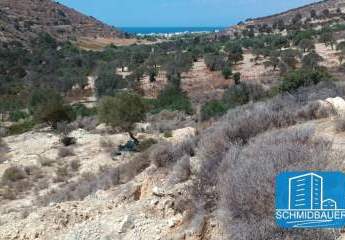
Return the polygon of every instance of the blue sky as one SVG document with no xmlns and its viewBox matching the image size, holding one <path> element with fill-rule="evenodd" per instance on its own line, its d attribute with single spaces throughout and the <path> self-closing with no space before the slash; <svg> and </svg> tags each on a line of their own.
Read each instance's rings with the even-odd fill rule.
<svg viewBox="0 0 345 240">
<path fill-rule="evenodd" d="M 61 3 L 78 10 L 83 13 L 97 18 L 111 25 L 118 27 L 173 27 L 203 27 L 212 26 L 217 27 L 224 26 L 228 26 L 250 17 L 254 17 L 263 16 L 283 11 L 295 7 L 314 2 L 313 0 L 57 0 Z"/>
</svg>

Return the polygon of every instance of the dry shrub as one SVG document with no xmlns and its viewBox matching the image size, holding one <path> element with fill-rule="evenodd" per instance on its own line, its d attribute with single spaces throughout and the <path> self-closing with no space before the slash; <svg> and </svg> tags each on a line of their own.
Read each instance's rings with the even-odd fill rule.
<svg viewBox="0 0 345 240">
<path fill-rule="evenodd" d="M 18 193 L 15 188 L 10 188 L 7 186 L 3 188 L 0 188 L 0 197 L 2 197 L 4 199 L 11 200 L 15 200 L 17 197 Z"/>
<path fill-rule="evenodd" d="M 177 144 L 173 144 L 168 142 L 163 142 L 159 144 L 154 145 L 151 149 L 149 158 L 150 158 L 152 164 L 153 164 L 158 167 L 166 167 L 171 166 L 176 163 L 176 161 L 185 155 L 192 156 L 194 157 L 196 144 L 195 139 L 190 139 Z"/>
<path fill-rule="evenodd" d="M 41 166 L 45 167 L 49 167 L 53 165 L 56 161 L 56 160 L 41 156 L 39 156 L 39 161 L 41 165 Z"/>
<path fill-rule="evenodd" d="M 125 183 L 134 178 L 137 174 L 145 169 L 150 165 L 149 156 L 149 150 L 138 154 L 133 159 L 118 167 L 102 166 L 96 174 L 88 173 L 83 174 L 81 178 L 67 183 L 62 186 L 47 193 L 46 195 L 38 197 L 37 201 L 39 205 L 43 205 L 45 206 L 52 202 L 58 202 L 82 200 L 89 195 L 98 191 L 99 190 L 106 190 L 113 186 Z M 67 166 L 63 166 L 57 173 L 60 177 L 60 181 L 66 181 L 70 175 Z"/>
<path fill-rule="evenodd" d="M 17 166 L 13 166 L 8 168 L 4 171 L 1 181 L 0 196 L 5 199 L 9 199 L 12 200 L 16 199 L 21 196 L 22 193 L 30 191 L 34 185 L 34 184 L 38 179 L 43 178 L 43 173 L 38 167 L 34 166 L 21 167 Z"/>
<path fill-rule="evenodd" d="M 81 165 L 80 161 L 75 159 L 76 160 L 72 160 L 70 163 L 70 167 L 72 170 L 73 171 L 78 171 Z"/>
<path fill-rule="evenodd" d="M 63 135 L 65 136 L 62 136 L 60 140 L 62 144 L 66 147 L 76 144 L 76 138 L 67 136 Z"/>
<path fill-rule="evenodd" d="M 148 116 L 147 120 L 151 123 L 151 127 L 153 131 L 156 131 L 161 133 L 170 131 L 186 127 L 187 126 L 193 126 L 193 120 L 183 112 L 177 111 L 172 111 L 164 110 L 160 112 L 160 113 Z"/>
<path fill-rule="evenodd" d="M 228 239 L 234 239 L 238 240 L 245 239 L 276 239 L 279 235 L 281 240 L 290 237 L 297 239 L 332 239 L 330 232 L 300 231 L 284 231 L 276 226 L 274 218 L 275 207 L 274 203 L 275 189 L 275 178 L 281 171 L 335 170 L 339 170 L 341 160 L 345 155 L 342 153 L 336 153 L 331 150 L 332 143 L 321 138 L 315 139 L 313 129 L 300 127 L 291 129 L 279 130 L 272 131 L 259 136 L 249 141 L 247 145 L 231 144 L 228 149 L 225 157 L 219 169 L 218 193 L 220 197 L 219 205 L 222 212 L 222 221 L 227 232 Z M 315 238 L 318 233 L 322 233 L 320 238 Z"/>
<path fill-rule="evenodd" d="M 339 132 L 344 132 L 345 130 L 345 117 L 343 116 L 339 116 L 336 121 L 335 126 L 336 132 L 341 133 Z"/>
<path fill-rule="evenodd" d="M 157 140 L 156 140 L 152 138 L 150 138 L 140 141 L 139 145 L 138 145 L 136 150 L 140 152 L 146 151 L 148 149 L 152 146 L 157 143 Z"/>
<path fill-rule="evenodd" d="M 55 183 L 60 182 L 65 182 L 69 179 L 70 175 L 69 170 L 68 172 L 68 167 L 65 163 L 65 165 L 60 166 L 56 169 L 55 174 L 56 175 L 54 179 L 53 180 Z"/>
<path fill-rule="evenodd" d="M 172 171 L 169 177 L 169 182 L 173 183 L 174 184 L 182 182 L 188 180 L 188 179 L 191 174 L 190 163 L 190 156 L 186 155 L 179 159 L 173 167 Z"/>
<path fill-rule="evenodd" d="M 8 168 L 4 171 L 2 178 L 2 181 L 4 184 L 12 182 L 17 182 L 15 181 L 21 180 L 27 177 L 27 175 L 24 170 L 23 168 L 17 166 L 13 166 Z"/>
<path fill-rule="evenodd" d="M 79 116 L 75 121 L 69 124 L 70 125 L 72 129 L 80 129 L 78 128 L 84 129 L 88 131 L 90 131 L 96 129 L 97 125 L 98 125 L 98 121 L 97 117 L 93 116 L 85 117 L 81 117 Z"/>
<path fill-rule="evenodd" d="M 305 106 L 300 110 L 297 112 L 297 116 L 305 120 L 311 120 L 315 119 L 326 118 L 330 116 L 335 114 L 335 112 L 332 106 L 331 105 L 321 101 L 314 101 Z"/>
<path fill-rule="evenodd" d="M 115 146 L 114 142 L 110 139 L 106 137 L 102 137 L 104 138 L 101 138 L 99 143 L 101 147 L 107 151 L 112 152 L 115 147 Z"/>
<path fill-rule="evenodd" d="M 1 137 L 0 135 L 0 164 L 5 161 L 6 161 L 6 154 L 8 150 L 7 144 L 5 143 Z"/>
<path fill-rule="evenodd" d="M 24 170 L 26 174 L 30 179 L 35 181 L 39 179 L 44 177 L 44 175 L 42 169 L 37 166 L 26 166 L 24 169 Z"/>
<path fill-rule="evenodd" d="M 63 158 L 71 156 L 75 156 L 74 150 L 72 148 L 68 147 L 62 147 L 60 148 L 59 148 L 58 152 L 58 156 L 59 158 Z"/>
<path fill-rule="evenodd" d="M 232 143 L 237 143 L 242 145 L 247 143 L 249 139 L 261 133 L 273 128 L 281 128 L 296 124 L 294 113 L 289 107 L 282 107 L 278 101 L 273 103 L 259 103 L 237 108 L 231 111 L 220 121 L 212 127 L 204 131 L 199 142 L 197 155 L 200 160 L 200 172 L 198 173 L 199 177 L 212 184 L 214 183 L 216 175 L 215 172 L 222 160 L 226 151 Z"/>
</svg>

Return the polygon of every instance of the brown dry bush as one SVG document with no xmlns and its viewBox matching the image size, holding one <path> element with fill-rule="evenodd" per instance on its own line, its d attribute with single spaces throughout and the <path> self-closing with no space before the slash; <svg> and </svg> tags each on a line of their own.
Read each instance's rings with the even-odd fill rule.
<svg viewBox="0 0 345 240">
<path fill-rule="evenodd" d="M 279 102 L 270 103 L 257 103 L 237 108 L 228 112 L 228 114 L 220 121 L 212 127 L 202 132 L 198 146 L 198 152 L 197 156 L 200 160 L 201 165 L 200 170 L 197 174 L 199 178 L 203 179 L 207 182 L 213 184 L 216 176 L 215 172 L 222 160 L 225 153 L 231 144 L 232 143 L 237 143 L 241 145 L 246 144 L 249 140 L 251 138 L 272 128 L 280 128 L 290 126 L 296 124 L 295 113 L 290 108 L 292 107 L 288 106 L 282 107 Z"/>
<path fill-rule="evenodd" d="M 27 177 L 27 175 L 24 170 L 23 168 L 17 166 L 14 166 L 7 168 L 4 172 L 2 176 L 2 183 L 6 183 L 15 182 L 19 180 L 21 180 Z"/>
<path fill-rule="evenodd" d="M 219 206 L 222 211 L 221 218 L 227 233 L 228 239 L 256 239 L 260 240 L 269 239 L 285 239 L 289 237 L 296 239 L 334 239 L 334 232 L 324 231 L 289 231 L 278 228 L 275 223 L 274 216 L 275 177 L 282 171 L 332 170 L 339 170 L 340 164 L 345 155 L 344 153 L 333 152 L 331 148 L 332 144 L 328 141 L 321 138 L 315 138 L 313 129 L 309 128 L 296 127 L 292 129 L 277 130 L 268 132 L 253 139 L 246 145 L 233 144 L 229 146 L 225 157 L 219 169 L 218 193 L 220 197 Z"/>
<path fill-rule="evenodd" d="M 168 142 L 163 142 L 155 145 L 150 149 L 150 153 L 149 157 L 151 161 L 151 163 L 158 167 L 172 167 L 176 162 L 178 160 L 184 156 L 184 155 L 193 156 L 195 155 L 196 140 L 194 139 L 189 139 L 177 144 L 173 144 Z"/>
<path fill-rule="evenodd" d="M 0 136 L 0 163 L 4 162 L 5 160 L 6 162 L 6 154 L 8 150 L 8 146 L 7 145 Z"/>
<path fill-rule="evenodd" d="M 72 160 L 69 164 L 70 167 L 72 171 L 78 171 L 81 165 L 80 161 L 76 159 L 74 160 Z"/>
<path fill-rule="evenodd" d="M 167 132 L 178 129 L 183 128 L 187 126 L 191 126 L 195 125 L 193 119 L 189 116 L 187 116 L 184 112 L 164 110 L 160 112 L 161 113 L 150 115 L 148 116 L 147 121 L 151 123 L 151 130 L 155 132 L 159 132 L 162 133 Z"/>
<path fill-rule="evenodd" d="M 74 156 L 75 154 L 72 148 L 68 147 L 62 147 L 60 148 L 59 148 L 58 152 L 58 156 L 59 158 L 63 158 L 71 156 Z"/>
<path fill-rule="evenodd" d="M 186 155 L 185 155 L 180 159 L 179 159 L 173 167 L 171 173 L 169 177 L 169 182 L 171 182 L 173 184 L 182 182 L 187 180 L 191 174 L 190 163 L 190 156 Z"/>
<path fill-rule="evenodd" d="M 339 132 L 344 132 L 345 130 L 345 117 L 343 116 L 339 116 L 337 120 L 336 121 L 335 126 L 336 132 L 341 133 Z"/>
<path fill-rule="evenodd" d="M 44 175 L 40 168 L 36 166 L 29 166 L 23 167 L 17 166 L 13 166 L 6 169 L 3 174 L 1 181 L 0 196 L 6 199 L 14 200 L 22 196 L 22 193 L 30 191 L 34 186 L 36 182 L 44 177 Z"/>
</svg>

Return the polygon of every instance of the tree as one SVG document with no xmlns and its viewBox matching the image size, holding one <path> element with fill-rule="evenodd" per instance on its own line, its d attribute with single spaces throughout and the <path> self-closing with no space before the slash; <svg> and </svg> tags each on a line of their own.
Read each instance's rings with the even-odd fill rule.
<svg viewBox="0 0 345 240">
<path fill-rule="evenodd" d="M 313 40 L 309 39 L 303 39 L 299 42 L 298 46 L 303 50 L 303 52 L 309 51 L 315 49 L 315 46 Z"/>
<path fill-rule="evenodd" d="M 325 9 L 322 11 L 322 15 L 327 18 L 330 17 L 330 13 L 329 9 Z"/>
<path fill-rule="evenodd" d="M 345 50 L 345 41 L 341 41 L 341 42 L 337 44 L 336 49 L 336 50 L 340 51 Z"/>
<path fill-rule="evenodd" d="M 242 60 L 243 60 L 243 51 L 241 45 L 234 43 L 230 42 L 225 46 L 225 50 L 228 54 L 228 58 L 229 62 L 236 64 L 238 62 Z"/>
<path fill-rule="evenodd" d="M 279 57 L 279 53 L 275 51 L 271 53 L 269 57 L 268 61 L 264 62 L 264 66 L 267 67 L 268 67 L 272 66 L 274 71 L 276 70 L 277 66 L 278 66 L 280 61 Z"/>
<path fill-rule="evenodd" d="M 329 30 L 324 30 L 320 36 L 320 41 L 326 45 L 324 46 L 331 46 L 332 50 L 334 49 L 334 46 L 336 43 L 333 33 Z"/>
<path fill-rule="evenodd" d="M 249 92 L 247 88 L 247 85 L 243 83 L 239 83 L 230 87 L 224 92 L 223 99 L 222 99 L 227 108 L 232 108 L 238 106 L 243 105 L 249 102 L 250 100 L 249 96 Z"/>
<path fill-rule="evenodd" d="M 287 49 L 281 53 L 281 62 L 282 62 L 288 66 L 290 68 L 295 69 L 298 62 L 297 57 L 299 54 L 299 52 L 295 50 L 291 49 Z"/>
<path fill-rule="evenodd" d="M 314 19 L 318 18 L 317 17 L 317 14 L 315 10 L 313 8 L 310 12 L 310 17 Z"/>
<path fill-rule="evenodd" d="M 320 62 L 324 59 L 321 56 L 314 51 L 310 53 L 309 53 L 302 58 L 302 63 L 304 68 L 309 68 L 313 70 L 314 70 L 319 67 L 319 62 Z"/>
<path fill-rule="evenodd" d="M 158 70 L 154 67 L 150 67 L 148 70 L 149 78 L 150 82 L 154 82 L 156 81 L 156 77 L 158 74 Z"/>
<path fill-rule="evenodd" d="M 31 97 L 29 105 L 34 116 L 34 118 L 37 122 L 48 123 L 52 128 L 56 129 L 59 122 L 68 122 L 72 121 L 75 117 L 71 107 L 64 104 L 63 99 L 59 94 L 52 90 L 46 90 L 40 89 L 33 92 Z"/>
<path fill-rule="evenodd" d="M 319 83 L 319 82 L 323 81 L 327 81 L 331 79 L 331 77 L 327 71 L 323 69 L 311 70 L 313 69 L 299 69 L 290 72 L 284 77 L 282 82 L 280 88 L 283 91 L 292 91 L 298 89 L 299 87 L 308 86 Z"/>
<path fill-rule="evenodd" d="M 115 74 L 111 74 L 105 72 L 98 76 L 98 77 L 95 82 L 96 92 L 99 97 L 104 96 L 110 96 L 114 95 L 117 90 L 124 88 L 128 85 L 126 83 L 124 80 L 121 75 Z"/>
<path fill-rule="evenodd" d="M 294 17 L 293 17 L 291 21 L 292 21 L 292 25 L 299 25 L 301 20 L 302 20 L 302 15 L 300 13 L 296 13 Z"/>
<path fill-rule="evenodd" d="M 274 29 L 278 29 L 279 31 L 283 31 L 286 27 L 285 28 L 285 23 L 283 19 L 280 19 L 278 20 L 273 23 L 273 27 Z"/>
<path fill-rule="evenodd" d="M 342 63 L 345 58 L 345 47 L 338 47 L 340 48 L 336 50 L 340 51 L 337 53 L 338 59 L 340 64 L 342 64 Z M 345 43 L 344 41 L 343 43 Z"/>
<path fill-rule="evenodd" d="M 132 132 L 135 123 L 145 120 L 146 111 L 146 107 L 141 97 L 133 93 L 129 92 L 122 92 L 117 94 L 113 97 L 106 97 L 102 98 L 98 107 L 98 111 L 99 119 L 114 128 L 118 128 L 124 131 L 128 132 L 129 136 L 137 143 L 139 143 L 138 139 L 136 139 Z"/>
<path fill-rule="evenodd" d="M 227 112 L 227 108 L 225 105 L 223 101 L 217 100 L 211 100 L 211 101 L 204 104 L 201 109 L 201 116 L 202 120 L 207 120 L 213 117 L 217 117 L 222 115 Z"/>
<path fill-rule="evenodd" d="M 236 85 L 240 84 L 241 77 L 241 73 L 240 72 L 236 72 L 233 76 L 233 77 L 235 84 Z"/>
<path fill-rule="evenodd" d="M 223 69 L 226 64 L 225 59 L 224 61 L 224 56 L 216 54 L 207 54 L 205 57 L 205 62 L 208 68 L 212 71 L 218 71 Z"/>
<path fill-rule="evenodd" d="M 229 66 L 225 66 L 222 71 L 222 73 L 225 79 L 229 79 L 229 78 L 232 74 L 232 70 Z"/>
</svg>

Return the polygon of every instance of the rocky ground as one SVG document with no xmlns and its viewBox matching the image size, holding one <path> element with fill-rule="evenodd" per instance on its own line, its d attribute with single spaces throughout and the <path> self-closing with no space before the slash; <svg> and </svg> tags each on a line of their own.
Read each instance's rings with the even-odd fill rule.
<svg viewBox="0 0 345 240">
<path fill-rule="evenodd" d="M 121 183 L 106 187 L 102 181 L 106 181 L 106 178 L 99 177 L 109 169 L 137 167 L 149 159 L 135 158 L 140 153 L 125 153 L 121 156 L 113 158 L 108 148 L 116 149 L 119 144 L 125 143 L 128 139 L 127 134 L 114 134 L 104 133 L 106 127 L 101 125 L 91 132 L 81 129 L 74 130 L 70 135 L 77 139 L 77 144 L 73 147 L 73 153 L 63 158 L 59 152 L 63 147 L 59 140 L 59 136 L 48 129 L 42 129 L 15 136 L 11 136 L 4 139 L 9 149 L 6 159 L 0 166 L 0 176 L 3 176 L 5 170 L 14 166 L 37 168 L 44 172 L 41 177 L 32 180 L 30 184 L 36 186 L 20 191 L 15 199 L 1 198 L 0 214 L 0 239 L 117 239 L 174 239 L 177 235 L 181 240 L 185 234 L 183 230 L 188 220 L 188 213 L 179 211 L 175 205 L 177 200 L 181 198 L 190 186 L 192 180 L 173 186 L 167 187 L 168 173 L 166 169 L 159 169 L 150 163 L 131 176 L 119 176 Z M 60 201 L 60 195 L 67 195 L 62 189 L 72 182 L 77 182 L 84 177 L 94 174 L 100 178 L 90 184 L 96 184 L 92 191 L 88 192 L 86 197 L 78 201 Z M 169 142 L 176 144 L 195 135 L 195 128 L 184 128 L 172 132 L 171 138 L 166 139 L 160 134 L 138 133 L 140 139 L 152 138 Z M 77 160 L 80 165 L 76 171 L 68 174 L 61 182 L 52 180 L 57 178 L 57 168 Z M 194 232 L 188 232 L 189 239 L 193 239 L 203 231 L 204 219 L 196 227 Z M 39 187 L 42 180 L 46 182 L 47 186 Z M 0 193 L 5 190 L 0 187 Z M 83 187 L 77 184 L 76 188 Z M 44 203 L 39 201 L 44 199 Z"/>
<path fill-rule="evenodd" d="M 59 140 L 60 136 L 46 128 L 37 130 L 20 135 L 7 137 L 4 140 L 9 149 L 7 160 L 0 165 L 0 176 L 4 175 L 5 170 L 14 166 L 37 168 L 43 171 L 42 176 L 32 180 L 35 188 L 28 185 L 28 188 L 20 191 L 15 199 L 0 198 L 0 239 L 8 240 L 21 239 L 26 240 L 43 239 L 69 240 L 144 239 L 169 239 L 174 240 L 181 239 L 203 239 L 214 240 L 223 239 L 223 231 L 218 218 L 219 213 L 216 209 L 208 212 L 188 207 L 192 199 L 191 192 L 195 182 L 193 175 L 184 181 L 175 184 L 171 183 L 171 170 L 151 163 L 149 155 L 141 153 L 125 153 L 121 156 L 112 156 L 109 150 L 129 140 L 127 134 L 113 134 L 108 132 L 105 126 L 101 125 L 91 131 L 80 129 L 75 130 L 69 135 L 76 138 L 77 142 L 73 149 L 73 154 L 63 157 L 60 153 L 62 146 Z M 331 139 L 335 149 L 343 146 L 345 135 L 336 131 L 336 117 L 333 116 L 303 123 L 318 129 L 318 134 Z M 182 128 L 172 131 L 172 137 L 167 139 L 161 134 L 142 131 L 148 124 L 141 124 L 138 128 L 138 135 L 141 140 L 150 138 L 171 143 L 177 145 L 195 136 L 196 131 L 193 127 Z M 337 115 L 345 114 L 345 101 L 340 97 L 317 102 L 316 115 L 321 114 L 325 111 L 335 111 Z M 60 181 L 54 181 L 57 177 L 57 168 L 77 160 L 80 164 L 77 170 L 72 171 Z M 121 170 L 118 182 L 108 185 L 108 172 L 112 169 Z M 191 169 L 198 168 L 198 159 L 191 158 Z M 44 180 L 48 184 L 44 187 L 38 187 Z"/>
</svg>

